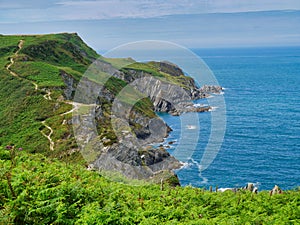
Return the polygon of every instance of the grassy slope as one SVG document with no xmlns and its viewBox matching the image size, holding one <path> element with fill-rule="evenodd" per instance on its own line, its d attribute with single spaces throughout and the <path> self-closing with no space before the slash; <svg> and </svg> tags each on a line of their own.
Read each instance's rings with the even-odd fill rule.
<svg viewBox="0 0 300 225">
<path fill-rule="evenodd" d="M 130 186 L 110 181 L 93 172 L 86 171 L 82 166 L 63 163 L 53 159 L 45 158 L 44 155 L 19 152 L 17 157 L 12 157 L 9 152 L 0 147 L 0 224 L 139 224 L 279 224 L 295 224 L 300 223 L 300 191 L 289 191 L 281 195 L 270 197 L 265 191 L 254 196 L 250 193 L 211 193 L 195 188 L 188 187 L 182 188 L 170 188 L 166 186 L 162 192 L 157 185 L 149 184 L 142 186 Z M 47 139 L 41 135 L 40 131 L 49 132 L 40 122 L 46 119 L 47 124 L 55 129 L 53 140 L 59 140 L 52 155 L 59 156 L 59 152 L 76 146 L 73 138 L 69 138 L 71 129 L 70 125 L 62 125 L 63 120 L 70 119 L 71 115 L 59 116 L 70 109 L 70 105 L 55 101 L 50 101 L 43 98 L 43 90 L 36 91 L 30 80 L 37 82 L 41 88 L 52 88 L 52 99 L 56 99 L 61 93 L 61 89 L 52 87 L 61 87 L 63 83 L 57 72 L 62 69 L 78 80 L 93 58 L 99 57 L 96 53 L 81 42 L 78 36 L 67 34 L 57 35 L 25 36 L 0 36 L 0 145 L 6 145 L 12 143 L 28 152 L 45 152 L 50 147 Z M 9 62 L 9 58 L 18 50 L 17 46 L 20 39 L 25 40 L 23 50 L 19 52 L 19 57 L 12 69 L 24 78 L 17 78 L 10 75 L 5 67 Z M 161 74 L 155 66 L 148 64 L 136 64 L 128 68 L 145 71 L 162 78 L 166 74 Z M 130 59 L 104 59 L 119 68 Z M 74 155 L 75 161 L 80 160 L 79 156 Z M 118 81 L 119 88 L 125 84 Z M 144 106 L 137 106 L 143 110 Z M 112 85 L 112 90 L 117 87 Z"/>
<path fill-rule="evenodd" d="M 65 71 L 76 79 L 79 80 L 83 73 L 88 67 L 92 60 L 100 56 L 91 49 L 75 34 L 51 34 L 49 35 L 17 36 L 4 36 L 0 35 L 0 95 L 1 99 L 0 104 L 0 145 L 13 144 L 31 149 L 32 152 L 45 152 L 49 147 L 49 143 L 47 139 L 43 137 L 40 131 L 42 131 L 46 134 L 50 132 L 40 122 L 46 119 L 46 123 L 52 126 L 55 131 L 53 135 L 55 140 L 61 140 L 56 145 L 56 151 L 50 153 L 55 156 L 64 149 L 70 149 L 76 145 L 74 138 L 65 138 L 70 136 L 71 130 L 71 126 L 61 124 L 64 119 L 70 119 L 70 115 L 61 116 L 60 114 L 71 109 L 71 106 L 55 100 L 63 93 L 60 87 L 64 86 L 60 73 L 61 70 Z M 12 76 L 4 67 L 9 64 L 9 57 L 15 57 L 15 64 L 10 68 L 22 78 Z M 52 102 L 43 98 L 44 93 L 43 88 L 51 89 Z M 14 54 L 18 48 L 18 44 L 20 40 L 24 40 L 23 47 L 16 58 Z M 35 91 L 32 81 L 38 84 L 39 89 Z"/>
<path fill-rule="evenodd" d="M 250 192 L 239 192 L 235 194 L 231 192 L 213 193 L 196 188 L 188 187 L 180 187 L 172 188 L 165 184 L 163 190 L 157 185 L 148 183 L 138 186 L 132 186 L 110 181 L 95 172 L 88 171 L 77 165 L 63 163 L 37 154 L 33 155 L 18 150 L 15 157 L 9 151 L 0 148 L 0 162 L 2 166 L 0 172 L 0 224 L 134 224 L 221 224 L 300 224 L 300 190 L 287 191 L 280 195 L 270 196 L 268 192 L 261 192 L 257 195 Z M 11 184 L 11 190 L 7 184 Z M 6 174 L 10 179 L 9 183 Z"/>
<path fill-rule="evenodd" d="M 129 69 L 133 69 L 137 71 L 143 71 L 150 74 L 151 75 L 156 78 L 171 84 L 177 85 L 185 89 L 190 90 L 190 88 L 187 84 L 188 82 L 186 81 L 191 80 L 193 79 L 191 78 L 183 75 L 177 76 L 173 76 L 167 73 L 161 71 L 158 65 L 155 65 L 157 64 L 153 62 L 150 62 L 146 63 L 134 63 L 126 65 L 122 70 L 125 71 Z"/>
<path fill-rule="evenodd" d="M 55 156 L 60 156 L 60 152 L 66 149 L 71 149 L 76 147 L 76 143 L 72 135 L 72 128 L 69 124 L 62 125 L 63 121 L 70 120 L 71 114 L 61 116 L 61 113 L 71 110 L 71 106 L 55 100 L 62 94 L 62 89 L 65 85 L 59 72 L 64 71 L 72 76 L 78 81 L 94 59 L 98 58 L 109 63 L 118 69 L 124 67 L 147 72 L 161 79 L 171 80 L 173 83 L 182 85 L 181 80 L 184 77 L 173 77 L 169 74 L 163 73 L 153 64 L 135 63 L 133 59 L 129 58 L 119 59 L 111 59 L 100 56 L 90 48 L 75 34 L 61 33 L 63 34 L 6 36 L 0 35 L 0 96 L 2 100 L 0 103 L 1 110 L 0 115 L 0 145 L 14 144 L 17 146 L 27 147 L 33 152 L 44 152 L 49 148 L 47 139 L 41 135 L 41 131 L 47 135 L 50 131 L 40 122 L 46 119 L 46 123 L 53 128 L 54 132 L 52 136 L 55 142 L 55 152 L 46 152 Z M 134 106 L 136 110 L 150 117 L 156 116 L 151 109 L 152 105 L 149 99 L 143 99 Z M 127 84 L 125 82 L 116 78 L 111 78 L 106 87 L 115 94 L 123 88 Z M 104 124 L 99 124 L 99 132 L 108 134 L 108 136 L 115 140 L 108 123 Z M 4 67 L 9 64 L 9 57 L 14 57 L 15 62 L 11 68 L 19 77 L 12 76 Z M 42 97 L 46 94 L 45 89 L 51 90 L 51 96 L 52 100 L 47 100 Z M 20 40 L 24 41 L 23 46 L 17 56 L 13 54 L 18 50 L 18 44 Z M 39 89 L 35 90 L 32 81 L 38 85 Z M 109 132 L 103 132 L 105 128 Z M 104 108 L 109 108 L 109 104 Z"/>
</svg>

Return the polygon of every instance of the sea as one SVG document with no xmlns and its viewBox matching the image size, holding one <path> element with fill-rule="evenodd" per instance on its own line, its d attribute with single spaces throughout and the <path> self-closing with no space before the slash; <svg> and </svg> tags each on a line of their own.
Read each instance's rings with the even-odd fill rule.
<svg viewBox="0 0 300 225">
<path fill-rule="evenodd" d="M 253 183 L 261 190 L 271 190 L 276 184 L 283 189 L 294 189 L 300 186 L 300 47 L 278 47 L 274 48 L 250 48 L 216 49 L 192 49 L 194 53 L 201 57 L 214 74 L 218 82 L 225 89 L 221 95 L 213 95 L 212 98 L 224 98 L 226 107 L 226 129 L 223 142 L 216 156 L 212 162 L 205 170 L 201 170 L 200 163 L 209 140 L 211 129 L 211 112 L 199 113 L 200 132 L 196 147 L 192 137 L 190 144 L 185 144 L 182 148 L 195 148 L 191 157 L 185 162 L 183 167 L 176 171 L 182 186 L 190 185 L 197 187 L 228 187 L 237 188 L 242 187 L 249 183 Z M 168 114 L 158 114 L 173 130 L 163 144 L 169 148 L 171 155 L 174 150 L 179 151 L 184 149 L 176 149 L 181 141 L 188 143 L 188 135 L 182 139 L 182 131 L 197 128 L 191 125 L 187 127 L 181 127 L 182 118 L 172 116 Z M 195 103 L 206 105 L 210 102 L 203 99 Z M 189 115 L 182 115 L 182 117 L 189 117 Z M 218 110 L 216 105 L 214 110 Z"/>
<path fill-rule="evenodd" d="M 182 186 L 190 185 L 196 187 L 242 188 L 248 183 L 254 183 L 261 190 L 270 190 L 276 185 L 285 190 L 298 188 L 300 184 L 300 47 L 235 48 L 213 49 L 191 49 L 193 55 L 201 60 L 204 66 L 197 71 L 198 63 L 192 63 L 194 56 L 189 60 L 190 54 L 180 48 L 176 54 L 161 50 L 162 46 L 173 47 L 169 43 L 153 42 L 142 42 L 111 51 L 105 56 L 110 57 L 127 57 L 132 55 L 134 59 L 142 61 L 166 59 L 179 64 L 188 65 L 189 71 L 213 75 L 214 79 L 213 85 L 217 83 L 225 89 L 221 94 L 213 95 L 206 99 L 200 99 L 193 103 L 200 105 L 209 105 L 214 108 L 210 112 L 198 113 L 195 120 L 195 113 L 186 113 L 179 116 L 174 116 L 164 113 L 157 114 L 173 129 L 163 144 L 173 156 L 177 157 L 184 165 L 176 172 Z M 218 127 L 212 127 L 218 119 L 222 119 L 219 135 L 223 139 L 217 138 L 219 142 L 213 145 L 213 130 L 218 130 Z M 206 76 L 201 76 L 197 83 L 200 86 L 206 84 Z M 156 57 L 150 58 L 148 53 L 149 49 L 154 49 Z M 142 45 L 146 51 L 140 51 Z M 175 46 L 177 51 L 179 46 Z M 185 60 L 182 64 L 180 60 Z M 207 153 L 212 153 L 210 157 Z M 187 72 L 183 66 L 184 72 Z"/>
</svg>

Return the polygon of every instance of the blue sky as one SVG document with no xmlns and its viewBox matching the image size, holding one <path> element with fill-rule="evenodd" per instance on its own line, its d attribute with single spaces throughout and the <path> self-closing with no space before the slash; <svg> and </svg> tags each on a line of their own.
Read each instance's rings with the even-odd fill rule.
<svg viewBox="0 0 300 225">
<path fill-rule="evenodd" d="M 235 0 L 167 0 L 163 1 L 153 0 L 86 0 L 56 0 L 48 1 L 30 0 L 26 1 L 20 0 L 9 1 L 0 0 L 0 33 L 5 34 L 32 33 L 77 32 L 89 44 L 97 50 L 108 49 L 127 42 L 145 40 L 162 40 L 171 41 L 191 48 L 204 47 L 214 47 L 287 46 L 300 45 L 300 0 L 253 0 L 249 1 Z"/>
</svg>

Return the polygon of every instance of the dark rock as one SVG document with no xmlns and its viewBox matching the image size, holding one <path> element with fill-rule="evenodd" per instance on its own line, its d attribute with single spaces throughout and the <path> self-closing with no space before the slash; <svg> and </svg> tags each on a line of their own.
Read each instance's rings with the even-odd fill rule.
<svg viewBox="0 0 300 225">
<path fill-rule="evenodd" d="M 74 78 L 70 75 L 66 73 L 67 72 L 61 70 L 60 73 L 61 76 L 65 84 L 65 87 L 63 91 L 64 91 L 64 98 L 67 100 L 71 100 L 74 96 L 75 91 L 76 89 L 76 85 L 74 81 Z"/>
<path fill-rule="evenodd" d="M 83 89 L 86 93 L 79 93 L 78 101 L 87 104 L 95 104 L 96 98 L 96 106 L 86 115 L 82 115 L 74 118 L 75 122 L 83 121 L 86 125 L 73 130 L 77 135 L 80 142 L 89 147 L 85 153 L 88 157 L 95 168 L 102 170 L 119 172 L 130 178 L 141 179 L 147 179 L 155 176 L 163 171 L 170 171 L 181 167 L 180 162 L 173 157 L 161 146 L 157 149 L 147 147 L 148 144 L 162 142 L 172 129 L 158 117 L 146 115 L 143 112 L 128 106 L 126 102 L 119 101 L 115 97 L 115 93 L 110 92 L 107 88 L 103 88 L 100 82 L 96 83 L 84 78 L 83 78 L 80 84 L 79 90 Z M 157 112 L 165 112 L 175 115 L 179 115 L 185 112 L 208 112 L 212 107 L 196 107 L 193 103 L 194 99 L 206 97 L 210 93 L 215 93 L 222 91 L 221 87 L 209 86 L 205 86 L 199 89 L 195 85 L 193 79 L 189 78 L 184 79 L 183 83 L 190 88 L 185 88 L 157 79 L 147 72 L 130 69 L 120 71 L 116 69 L 109 63 L 102 61 L 98 61 L 94 66 L 98 70 L 105 73 L 127 82 L 146 97 L 150 99 L 153 104 L 153 110 Z M 117 129 L 117 140 L 107 134 L 102 134 L 101 138 L 97 138 L 97 130 L 89 136 L 91 127 L 101 127 L 103 123 L 108 126 L 104 121 L 114 121 Z M 160 62 L 155 64 L 163 72 L 176 76 L 183 76 L 182 70 L 175 65 L 165 62 Z M 76 85 L 72 77 L 65 73 L 61 73 L 66 86 L 64 93 L 67 99 L 71 98 Z M 114 112 L 107 111 L 114 103 Z M 107 127 L 106 131 L 110 129 L 112 133 L 112 127 Z"/>
<path fill-rule="evenodd" d="M 205 93 L 213 93 L 218 94 L 222 92 L 223 88 L 221 86 L 211 85 L 204 85 L 204 86 L 200 88 L 200 92 Z"/>
</svg>

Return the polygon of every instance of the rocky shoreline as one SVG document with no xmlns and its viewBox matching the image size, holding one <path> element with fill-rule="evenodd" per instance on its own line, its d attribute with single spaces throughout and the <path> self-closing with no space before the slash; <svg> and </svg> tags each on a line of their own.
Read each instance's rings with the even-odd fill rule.
<svg viewBox="0 0 300 225">
<path fill-rule="evenodd" d="M 102 72 L 108 73 L 113 77 L 123 80 L 136 90 L 144 95 L 144 98 L 148 98 L 152 104 L 152 109 L 129 107 L 127 101 L 121 100 L 112 92 L 106 87 L 102 88 L 96 83 L 88 79 L 82 79 L 79 85 L 66 73 L 62 71 L 61 75 L 66 85 L 64 92 L 66 99 L 71 99 L 73 94 L 74 90 L 82 88 L 84 92 L 83 96 L 93 96 L 98 95 L 94 114 L 96 126 L 108 126 L 104 132 L 110 131 L 115 133 L 99 135 L 94 134 L 90 135 L 88 131 L 94 124 L 94 118 L 86 119 L 92 114 L 74 116 L 73 123 L 82 125 L 74 129 L 78 140 L 81 141 L 84 150 L 83 154 L 89 159 L 89 167 L 102 171 L 114 171 L 122 174 L 129 178 L 138 179 L 153 179 L 163 171 L 166 171 L 169 177 L 176 176 L 172 171 L 181 167 L 182 165 L 179 161 L 169 154 L 164 147 L 156 148 L 151 147 L 150 144 L 162 142 L 164 138 L 168 136 L 171 130 L 168 125 L 152 112 L 165 112 L 175 116 L 188 112 L 207 112 L 211 110 L 211 106 L 196 106 L 193 101 L 201 98 L 205 98 L 213 94 L 220 94 L 224 88 L 217 86 L 210 86 L 206 85 L 200 88 L 196 87 L 193 79 L 185 76 L 180 68 L 172 64 L 166 63 L 160 63 L 158 68 L 162 71 L 166 71 L 176 78 L 180 76 L 182 82 L 182 86 L 158 78 L 144 71 L 129 69 L 120 71 L 114 68 L 109 63 L 101 62 L 97 62 Z M 91 104 L 90 99 L 81 99 L 81 95 L 79 99 L 74 99 L 83 103 Z M 114 103 L 114 112 L 107 112 L 107 108 L 112 106 Z M 109 121 L 113 122 L 113 129 L 109 126 Z M 94 92 L 96 90 L 102 90 L 98 93 Z M 85 143 L 88 138 L 90 143 Z"/>
</svg>

